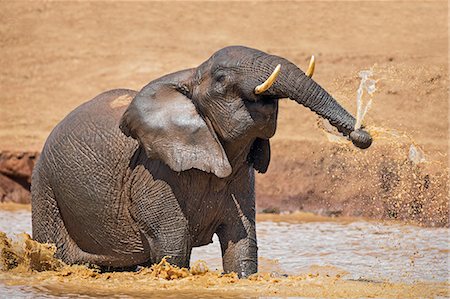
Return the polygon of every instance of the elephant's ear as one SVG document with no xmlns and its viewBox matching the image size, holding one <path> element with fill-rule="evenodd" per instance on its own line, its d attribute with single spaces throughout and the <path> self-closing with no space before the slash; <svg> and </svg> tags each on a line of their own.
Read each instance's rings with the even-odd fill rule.
<svg viewBox="0 0 450 299">
<path fill-rule="evenodd" d="M 256 138 L 252 145 L 249 153 L 247 157 L 247 161 L 253 165 L 254 169 L 260 173 L 264 173 L 267 171 L 270 161 L 270 143 L 268 139 Z"/>
<path fill-rule="evenodd" d="M 173 170 L 179 172 L 193 168 L 212 173 L 221 178 L 229 176 L 232 170 L 226 154 L 213 129 L 208 127 L 204 119 L 200 116 L 191 100 L 177 90 L 173 84 L 161 83 L 151 83 L 138 93 L 122 116 L 120 128 L 125 135 L 130 136 L 139 141 L 140 145 L 145 149 L 147 156 L 151 159 L 160 159 Z"/>
</svg>

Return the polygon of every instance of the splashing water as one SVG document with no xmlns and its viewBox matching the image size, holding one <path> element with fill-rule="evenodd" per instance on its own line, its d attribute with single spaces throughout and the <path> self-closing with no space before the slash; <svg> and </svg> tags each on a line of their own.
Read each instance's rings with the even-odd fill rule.
<svg viewBox="0 0 450 299">
<path fill-rule="evenodd" d="M 417 165 L 418 164 L 425 162 L 426 162 L 425 156 L 423 151 L 417 146 L 416 146 L 413 144 L 411 144 L 409 149 L 409 153 L 408 157 L 410 161 Z"/>
<path fill-rule="evenodd" d="M 366 115 L 372 104 L 372 96 L 364 106 L 363 99 L 363 95 L 365 90 L 371 97 L 376 90 L 376 81 L 370 78 L 373 74 L 373 70 L 363 70 L 359 72 L 359 76 L 361 79 L 360 84 L 357 91 L 357 110 L 356 121 L 354 129 L 356 130 L 361 128 L 363 119 Z M 329 141 L 336 143 L 345 144 L 349 144 L 351 143 L 348 138 L 345 137 L 325 119 L 321 118 L 317 123 L 319 127 L 324 131 Z"/>
<path fill-rule="evenodd" d="M 170 265 L 164 257 L 160 263 L 131 272 L 101 272 L 96 268 L 83 265 L 67 265 L 54 257 L 55 246 L 36 242 L 26 234 L 21 234 L 17 240 L 13 240 L 1 231 L 5 229 L 11 233 L 10 224 L 12 220 L 20 223 L 27 232 L 31 230 L 29 218 L 19 217 L 13 212 L 5 212 L 0 209 L 0 298 L 57 298 L 64 296 L 86 298 L 148 298 L 241 298 L 267 296 L 298 296 L 319 298 L 380 297 L 387 298 L 446 297 L 448 286 L 445 276 L 448 272 L 444 261 L 447 253 L 445 228 L 430 229 L 394 224 L 389 225 L 362 221 L 340 222 L 297 220 L 302 218 L 291 218 L 292 223 L 285 222 L 286 217 L 273 222 L 269 218 L 258 222 L 258 233 L 261 243 L 261 254 L 270 258 L 260 259 L 267 269 L 246 279 L 239 279 L 236 273 L 222 274 L 220 267 L 220 246 L 216 235 L 213 244 L 198 249 L 197 253 L 215 266 L 216 270 L 209 270 L 205 261 L 198 260 L 188 269 Z M 295 237 L 299 233 L 309 242 L 299 244 Z"/>
<path fill-rule="evenodd" d="M 364 129 L 368 131 L 374 140 L 379 140 L 384 139 L 390 141 L 394 141 L 397 145 L 402 142 L 409 143 L 408 160 L 414 163 L 415 165 L 428 162 L 423 151 L 408 134 L 396 130 L 373 126 L 368 126 Z M 367 114 L 372 105 L 373 95 L 376 90 L 377 90 L 376 85 L 377 80 L 372 79 L 373 73 L 373 69 L 368 70 L 363 70 L 359 72 L 359 76 L 361 79 L 357 92 L 356 102 L 357 106 L 355 129 L 356 130 L 361 128 L 363 120 Z M 351 142 L 340 133 L 325 119 L 320 119 L 317 124 L 325 133 L 330 142 L 342 144 L 351 144 Z M 364 93 L 365 91 L 370 97 L 365 104 L 363 99 Z"/>
<path fill-rule="evenodd" d="M 376 81 L 370 78 L 373 74 L 373 70 L 364 70 L 359 72 L 359 76 L 361 80 L 359 87 L 357 91 L 357 113 L 355 126 L 355 130 L 361 129 L 362 122 L 364 118 L 371 106 L 372 102 L 372 97 L 368 100 L 365 106 L 363 104 L 363 99 L 364 89 L 371 97 L 376 90 Z"/>
</svg>

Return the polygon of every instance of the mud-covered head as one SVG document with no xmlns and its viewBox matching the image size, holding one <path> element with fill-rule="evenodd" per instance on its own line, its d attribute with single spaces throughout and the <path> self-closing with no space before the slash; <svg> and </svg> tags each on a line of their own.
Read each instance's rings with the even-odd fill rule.
<svg viewBox="0 0 450 299">
<path fill-rule="evenodd" d="M 307 107 L 327 120 L 342 133 L 350 138 L 354 145 L 362 149 L 368 148 L 372 142 L 370 134 L 363 130 L 354 130 L 356 120 L 342 106 L 311 78 L 314 66 L 305 73 L 290 61 L 278 56 L 268 54 L 258 50 L 240 46 L 232 46 L 220 50 L 215 53 L 195 70 L 195 75 L 192 85 L 192 95 L 198 106 L 212 121 L 217 133 L 225 140 L 232 140 L 245 134 L 268 139 L 275 134 L 278 108 L 278 99 L 289 98 Z"/>
</svg>

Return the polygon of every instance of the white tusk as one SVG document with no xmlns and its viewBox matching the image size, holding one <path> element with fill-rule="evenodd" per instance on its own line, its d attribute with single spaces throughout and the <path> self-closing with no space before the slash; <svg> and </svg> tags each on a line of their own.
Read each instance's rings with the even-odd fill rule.
<svg viewBox="0 0 450 299">
<path fill-rule="evenodd" d="M 254 91 L 256 95 L 257 94 L 260 94 L 264 92 L 270 88 L 273 84 L 279 74 L 281 67 L 281 66 L 282 65 L 278 64 L 272 73 L 265 82 L 257 86 Z"/>
<path fill-rule="evenodd" d="M 315 59 L 314 55 L 312 55 L 310 61 L 308 69 L 306 72 L 306 76 L 310 77 L 310 79 L 313 75 L 315 68 Z"/>
</svg>

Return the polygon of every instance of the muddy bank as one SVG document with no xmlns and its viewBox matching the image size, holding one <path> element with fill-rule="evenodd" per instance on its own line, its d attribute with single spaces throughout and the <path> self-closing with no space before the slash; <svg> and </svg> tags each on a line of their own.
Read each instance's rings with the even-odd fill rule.
<svg viewBox="0 0 450 299">
<path fill-rule="evenodd" d="M 257 211 L 261 213 L 276 213 L 300 211 L 331 217 L 345 216 L 400 220 L 427 226 L 449 226 L 448 179 L 448 172 L 445 165 L 437 161 L 415 164 L 408 159 L 409 143 L 387 143 L 380 141 L 369 150 L 361 151 L 345 144 L 321 143 L 306 141 L 276 141 L 272 147 L 272 160 L 267 174 L 257 176 L 256 184 L 257 198 Z M 0 202 L 30 203 L 30 194 L 29 190 L 32 170 L 38 156 L 37 152 L 2 152 L 0 156 Z"/>
<path fill-rule="evenodd" d="M 346 279 L 344 273 L 330 267 L 325 267 L 296 275 L 285 276 L 274 273 L 260 273 L 252 275 L 249 279 L 239 279 L 235 273 L 227 274 L 209 270 L 205 262 L 197 261 L 190 269 L 178 268 L 169 264 L 164 260 L 158 264 L 148 268 L 142 268 L 136 272 L 119 272 L 101 273 L 96 269 L 78 265 L 70 266 L 53 257 L 55 249 L 52 245 L 36 243 L 26 234 L 22 234 L 20 239 L 14 242 L 0 231 L 0 283 L 12 287 L 28 286 L 38 290 L 40 294 L 61 295 L 70 293 L 92 297 L 113 296 L 122 296 L 145 297 L 149 294 L 157 298 L 170 296 L 177 297 L 208 297 L 212 298 L 223 297 L 273 296 L 293 296 L 339 298 L 381 297 L 386 298 L 408 298 L 448 296 L 448 282 L 438 282 L 393 283 L 389 281 L 360 279 L 356 280 Z M 33 292 L 27 289 L 28 294 Z"/>
<path fill-rule="evenodd" d="M 0 202 L 30 203 L 31 198 L 30 194 L 31 178 L 32 171 L 38 156 L 38 152 L 24 152 L 0 151 Z"/>
</svg>

